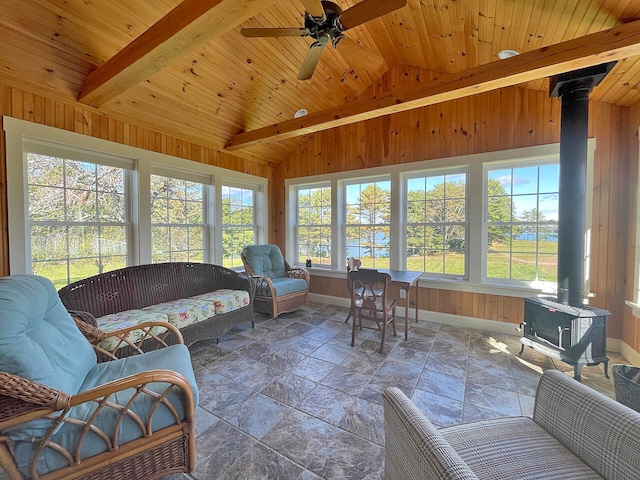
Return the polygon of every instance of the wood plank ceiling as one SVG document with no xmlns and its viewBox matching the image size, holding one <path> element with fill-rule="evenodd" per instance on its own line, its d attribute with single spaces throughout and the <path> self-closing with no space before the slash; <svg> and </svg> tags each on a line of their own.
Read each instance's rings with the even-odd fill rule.
<svg viewBox="0 0 640 480">
<path fill-rule="evenodd" d="M 498 51 L 510 48 L 524 53 L 640 19 L 640 0 L 408 0 L 406 7 L 347 31 L 347 36 L 384 59 L 379 68 L 371 68 L 356 57 L 349 57 L 327 47 L 311 81 L 297 81 L 296 76 L 312 40 L 308 38 L 245 38 L 239 33 L 242 27 L 303 26 L 303 6 L 300 0 L 277 0 L 247 20 L 206 43 L 201 44 L 97 108 L 102 113 L 221 150 L 240 132 L 254 130 L 291 119 L 297 109 L 306 108 L 310 113 L 338 109 L 352 101 L 389 69 L 409 65 L 432 71 L 437 75 L 459 73 L 497 60 Z M 177 0 L 3 0 L 0 4 L 0 82 L 71 101 L 77 100 L 88 75 L 131 43 L 182 2 Z M 592 99 L 627 107 L 640 101 L 640 56 L 623 59 L 592 95 Z M 278 164 L 305 140 L 302 136 L 234 150 L 233 154 L 268 164 Z M 527 82 L 526 87 L 540 90 L 548 88 L 546 79 Z M 354 5 L 356 0 L 334 0 L 344 9 Z"/>
</svg>

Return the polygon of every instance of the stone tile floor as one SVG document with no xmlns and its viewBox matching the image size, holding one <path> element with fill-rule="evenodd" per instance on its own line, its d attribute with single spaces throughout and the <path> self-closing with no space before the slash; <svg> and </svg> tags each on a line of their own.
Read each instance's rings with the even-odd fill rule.
<svg viewBox="0 0 640 480">
<path fill-rule="evenodd" d="M 383 353 L 379 354 L 379 330 L 358 331 L 355 348 L 350 348 L 351 326 L 344 323 L 348 309 L 329 305 L 312 305 L 274 319 L 256 313 L 255 330 L 247 326 L 234 329 L 216 344 L 211 341 L 199 342 L 190 347 L 201 399 L 197 411 L 197 459 L 193 474 L 168 475 L 163 480 L 210 479 L 380 479 L 383 473 L 384 437 L 381 392 L 390 385 L 400 387 L 435 425 L 441 426 L 511 415 L 531 415 L 536 385 L 542 371 L 556 368 L 572 376 L 572 368 L 528 349 L 518 358 L 520 337 L 489 332 L 424 321 L 410 324 L 409 341 L 405 342 L 401 331 L 396 338 L 389 331 Z M 599 367 L 584 367 L 582 374 L 583 383 L 613 397 L 613 384 Z M 619 354 L 609 353 L 611 363 L 628 363 Z"/>
</svg>

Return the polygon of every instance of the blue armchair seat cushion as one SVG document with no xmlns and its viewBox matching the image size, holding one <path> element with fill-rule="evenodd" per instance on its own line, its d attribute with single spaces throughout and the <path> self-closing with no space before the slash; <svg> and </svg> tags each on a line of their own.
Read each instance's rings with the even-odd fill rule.
<svg viewBox="0 0 640 480">
<path fill-rule="evenodd" d="M 275 278 L 271 279 L 276 293 L 276 297 L 280 297 L 289 294 L 307 290 L 307 284 L 304 279 L 294 278 Z"/>
<path fill-rule="evenodd" d="M 160 369 L 172 370 L 183 375 L 191 386 L 196 404 L 198 399 L 198 390 L 191 364 L 189 351 L 185 345 L 173 345 L 166 348 L 114 361 L 96 364 L 87 375 L 78 392 L 83 392 L 117 379 L 143 372 Z M 131 407 L 144 426 L 151 417 L 152 432 L 176 423 L 175 418 L 167 406 L 162 405 L 154 411 L 156 399 L 143 393 L 135 399 Z M 51 440 L 72 451 L 83 433 L 82 426 L 72 424 L 65 422 L 53 436 Z M 144 436 L 145 430 L 130 416 L 125 416 L 117 431 L 119 443 L 128 442 Z M 61 468 L 67 465 L 66 459 L 54 449 L 46 448 L 43 454 L 39 456 L 38 470 L 40 474 Z M 27 441 L 16 441 L 14 453 L 18 466 L 25 475 L 29 476 L 28 466 L 37 445 Z M 87 458 L 107 450 L 109 446 L 104 439 L 93 431 L 89 431 L 82 444 L 81 457 Z M 118 409 L 104 408 L 100 413 L 94 425 L 102 429 L 109 438 L 113 438 L 115 432 L 113 427 L 117 424 Z M 93 415 L 98 405 L 93 402 L 72 407 L 67 417 L 86 421 Z M 166 396 L 169 403 L 175 407 L 181 421 L 185 418 L 183 392 L 176 387 Z M 136 389 L 127 389 L 111 395 L 108 401 L 120 405 L 126 405 L 136 393 Z M 167 383 L 148 384 L 149 389 L 159 394 L 165 391 Z"/>
</svg>

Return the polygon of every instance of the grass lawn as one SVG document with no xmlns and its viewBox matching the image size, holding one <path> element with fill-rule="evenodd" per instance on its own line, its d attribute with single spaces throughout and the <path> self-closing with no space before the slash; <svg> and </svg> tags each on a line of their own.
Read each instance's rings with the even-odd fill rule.
<svg viewBox="0 0 640 480">
<path fill-rule="evenodd" d="M 491 245 L 487 254 L 488 264 L 487 277 L 530 281 L 536 279 L 536 258 L 534 241 L 514 240 L 512 258 L 510 263 L 509 246 L 495 243 Z M 538 242 L 538 280 L 555 282 L 557 273 L 557 242 Z M 415 256 L 407 257 L 407 270 L 443 273 L 443 258 L 440 254 L 425 257 Z M 57 289 L 67 285 L 67 276 L 66 263 L 37 263 L 36 273 L 52 280 Z M 90 260 L 79 260 L 70 264 L 70 283 L 99 273 L 96 263 Z M 454 275 L 464 275 L 464 255 L 456 253 L 446 253 L 446 269 L 444 273 Z M 390 259 L 386 257 L 365 257 L 361 259 L 363 268 L 377 268 L 386 269 L 390 268 Z M 125 267 L 126 263 L 124 257 L 115 257 L 102 268 L 105 272 Z M 240 258 L 227 259 L 223 260 L 223 266 L 228 268 L 243 267 Z M 311 257 L 312 265 L 331 265 L 330 258 Z M 300 264 L 304 265 L 307 258 L 299 258 Z"/>
</svg>

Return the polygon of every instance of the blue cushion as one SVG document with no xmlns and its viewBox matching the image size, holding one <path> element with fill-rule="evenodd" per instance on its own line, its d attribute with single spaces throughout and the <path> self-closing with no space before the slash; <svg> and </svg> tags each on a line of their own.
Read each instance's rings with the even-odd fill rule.
<svg viewBox="0 0 640 480">
<path fill-rule="evenodd" d="M 188 349 L 183 345 L 173 345 L 162 349 L 131 357 L 95 365 L 80 388 L 81 392 L 127 376 L 155 369 L 165 369 L 175 371 L 183 375 L 191 386 L 196 404 L 198 400 L 198 391 Z M 173 415 L 166 406 L 161 406 L 154 412 L 155 401 L 147 395 L 140 395 L 135 399 L 131 408 L 145 424 L 152 414 L 152 430 L 156 431 L 176 423 Z M 83 431 L 81 426 L 65 423 L 50 440 L 72 450 Z M 67 465 L 65 458 L 53 449 L 47 447 L 38 459 L 38 470 L 40 474 L 61 468 Z M 82 445 L 81 455 L 83 459 L 107 450 L 107 444 L 100 436 L 91 431 L 87 433 Z M 119 426 L 118 431 L 119 443 L 125 443 L 142 437 L 144 433 L 136 422 L 127 415 Z M 15 442 L 15 457 L 21 471 L 26 475 L 28 471 L 28 466 L 36 446 L 29 442 Z M 94 424 L 105 431 L 108 437 L 113 437 L 117 414 L 115 410 L 108 408 L 102 410 Z M 182 390 L 174 388 L 166 397 L 176 410 L 181 421 L 185 418 L 184 395 Z M 94 413 L 97 405 L 92 402 L 73 407 L 69 413 L 69 417 L 85 421 Z M 135 389 L 127 389 L 111 395 L 109 400 L 120 405 L 126 405 L 135 393 Z M 167 383 L 148 384 L 150 390 L 161 393 L 166 389 Z"/>
<path fill-rule="evenodd" d="M 272 279 L 272 283 L 276 292 L 276 297 L 278 297 L 292 293 L 303 291 L 307 291 L 307 284 L 304 279 L 294 278 L 280 278 L 276 279 Z"/>
<path fill-rule="evenodd" d="M 77 393 L 87 374 L 97 362 L 93 348 L 79 330 L 61 302 L 54 286 L 51 281 L 43 277 L 32 275 L 16 275 L 0 278 L 0 370 L 23 377 L 69 394 Z"/>
<path fill-rule="evenodd" d="M 243 248 L 242 253 L 255 274 L 266 276 L 272 279 L 277 278 L 283 278 L 285 275 L 285 261 L 281 252 L 277 245 L 267 244 L 265 245 L 250 245 Z"/>
</svg>

